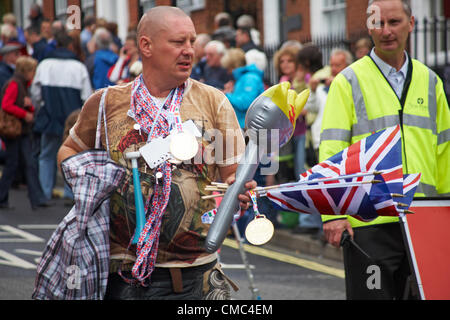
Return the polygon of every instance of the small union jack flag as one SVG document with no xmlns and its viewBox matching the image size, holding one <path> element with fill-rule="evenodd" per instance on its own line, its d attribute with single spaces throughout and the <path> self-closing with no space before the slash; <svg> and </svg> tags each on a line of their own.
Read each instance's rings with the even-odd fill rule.
<svg viewBox="0 0 450 320">
<path fill-rule="evenodd" d="M 394 126 L 373 134 L 359 141 L 323 162 L 318 164 L 300 176 L 300 181 L 316 180 L 310 186 L 316 185 L 315 189 L 309 189 L 304 186 L 295 186 L 279 189 L 275 189 L 267 192 L 267 197 L 281 208 L 302 213 L 311 213 L 331 215 L 351 215 L 363 221 L 369 221 L 379 216 L 398 216 L 399 211 L 392 197 L 397 194 L 404 195 L 404 184 L 402 164 L 401 139 L 400 126 Z M 420 174 L 407 176 L 411 187 L 420 178 Z M 347 175 L 374 172 L 374 176 L 370 174 L 351 178 L 343 178 Z M 354 186 L 345 186 L 345 183 L 359 182 L 366 183 Z M 319 182 L 324 178 L 337 178 L 333 181 Z M 376 184 L 369 183 L 375 178 L 381 182 Z M 326 184 L 333 184 L 338 187 L 329 188 Z M 377 171 L 382 174 L 375 175 Z M 323 188 L 316 187 L 321 184 Z"/>
<path fill-rule="evenodd" d="M 403 192 L 404 198 L 400 199 L 402 200 L 400 201 L 406 205 L 405 209 L 408 209 L 411 204 L 412 203 L 415 192 L 420 181 L 421 174 L 419 173 L 415 173 L 417 174 L 408 174 L 404 175 Z"/>
</svg>

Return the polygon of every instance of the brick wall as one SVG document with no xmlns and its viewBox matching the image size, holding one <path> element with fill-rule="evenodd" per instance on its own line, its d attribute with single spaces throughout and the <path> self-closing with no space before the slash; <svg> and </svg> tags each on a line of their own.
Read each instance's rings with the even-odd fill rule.
<svg viewBox="0 0 450 320">
<path fill-rule="evenodd" d="M 139 15 L 139 0 L 128 0 L 129 10 L 129 26 L 132 27 L 137 27 L 140 18 Z"/>
<path fill-rule="evenodd" d="M 205 9 L 201 10 L 198 10 L 191 12 L 191 17 L 193 22 L 196 29 L 197 34 L 203 33 L 207 33 L 211 34 L 214 30 L 214 18 L 216 14 L 223 11 L 224 7 L 224 0 L 214 0 L 216 1 L 207 0 L 205 5 Z"/>
<path fill-rule="evenodd" d="M 81 0 L 67 0 L 67 6 L 76 5 L 80 7 L 81 7 Z"/>
<path fill-rule="evenodd" d="M 444 2 L 444 15 L 446 18 L 450 18 L 450 1 L 446 0 Z"/>
<path fill-rule="evenodd" d="M 54 1 L 52 0 L 43 0 L 42 5 L 42 10 L 44 17 L 53 20 L 55 17 L 55 8 Z"/>
<path fill-rule="evenodd" d="M 347 0 L 347 12 L 346 16 L 347 30 L 347 36 L 351 37 L 352 35 L 361 33 L 366 31 L 366 19 L 367 21 L 366 15 L 367 5 L 368 1 L 354 0 Z"/>
<path fill-rule="evenodd" d="M 302 24 L 301 28 L 297 30 L 293 30 L 289 31 L 287 35 L 289 40 L 299 40 L 303 42 L 304 39 L 311 39 L 311 29 L 310 6 L 310 0 L 286 0 L 286 16 L 281 19 L 286 19 L 291 16 L 300 15 L 301 17 Z"/>
</svg>

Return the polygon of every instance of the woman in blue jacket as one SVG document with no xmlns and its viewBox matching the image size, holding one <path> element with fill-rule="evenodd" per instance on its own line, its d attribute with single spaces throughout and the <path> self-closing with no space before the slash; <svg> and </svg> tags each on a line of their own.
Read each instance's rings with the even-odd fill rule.
<svg viewBox="0 0 450 320">
<path fill-rule="evenodd" d="M 232 73 L 234 80 L 234 84 L 227 84 L 224 91 L 226 95 L 233 107 L 237 116 L 241 128 L 244 128 L 245 124 L 245 117 L 247 110 L 251 104 L 264 90 L 264 86 L 263 77 L 264 73 L 261 68 L 261 64 L 258 63 L 259 56 L 258 52 L 246 54 L 240 49 L 230 49 L 224 58 L 223 65 L 228 69 L 232 69 L 235 67 Z"/>
</svg>

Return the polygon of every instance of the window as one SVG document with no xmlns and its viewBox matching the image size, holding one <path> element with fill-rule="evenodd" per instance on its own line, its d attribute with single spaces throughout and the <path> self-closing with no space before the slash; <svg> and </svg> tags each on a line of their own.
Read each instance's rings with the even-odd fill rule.
<svg viewBox="0 0 450 320">
<path fill-rule="evenodd" d="M 81 0 L 81 9 L 85 17 L 90 15 L 95 16 L 95 1 L 93 0 Z"/>
<path fill-rule="evenodd" d="M 324 1 L 323 5 L 324 9 L 333 10 L 344 8 L 346 7 L 346 1 L 344 0 L 324 0 Z"/>
<path fill-rule="evenodd" d="M 192 11 L 203 9 L 205 8 L 205 0 L 178 0 L 176 1 L 177 7 L 178 7 L 187 13 L 189 13 Z"/>
<path fill-rule="evenodd" d="M 55 13 L 56 19 L 61 20 L 59 21 L 65 22 L 67 14 L 67 0 L 55 0 Z"/>
<path fill-rule="evenodd" d="M 154 0 L 140 0 L 140 4 L 142 9 L 143 14 L 144 13 L 150 9 L 156 6 L 156 1 Z"/>
<path fill-rule="evenodd" d="M 346 30 L 346 0 L 323 0 L 322 7 L 322 12 L 324 17 L 327 22 L 327 31 L 326 29 L 327 34 L 344 34 Z"/>
</svg>

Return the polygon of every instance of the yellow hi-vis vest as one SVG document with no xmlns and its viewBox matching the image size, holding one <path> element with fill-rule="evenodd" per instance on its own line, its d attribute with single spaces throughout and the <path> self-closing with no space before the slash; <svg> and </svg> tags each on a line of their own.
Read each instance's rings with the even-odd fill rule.
<svg viewBox="0 0 450 320">
<path fill-rule="evenodd" d="M 410 59 L 408 70 L 402 97 L 398 98 L 393 89 L 371 57 L 367 56 L 352 64 L 340 73 L 333 81 L 329 91 L 323 117 L 319 160 L 323 161 L 352 144 L 377 131 L 400 124 L 402 135 L 402 156 L 404 173 L 422 173 L 420 183 L 416 192 L 415 196 L 450 196 L 450 111 L 441 80 L 434 72 L 417 60 Z M 398 217 L 379 217 L 370 222 L 366 223 L 349 216 L 347 217 L 353 227 L 357 227 L 398 221 Z M 347 216 L 322 215 L 323 222 Z"/>
</svg>

